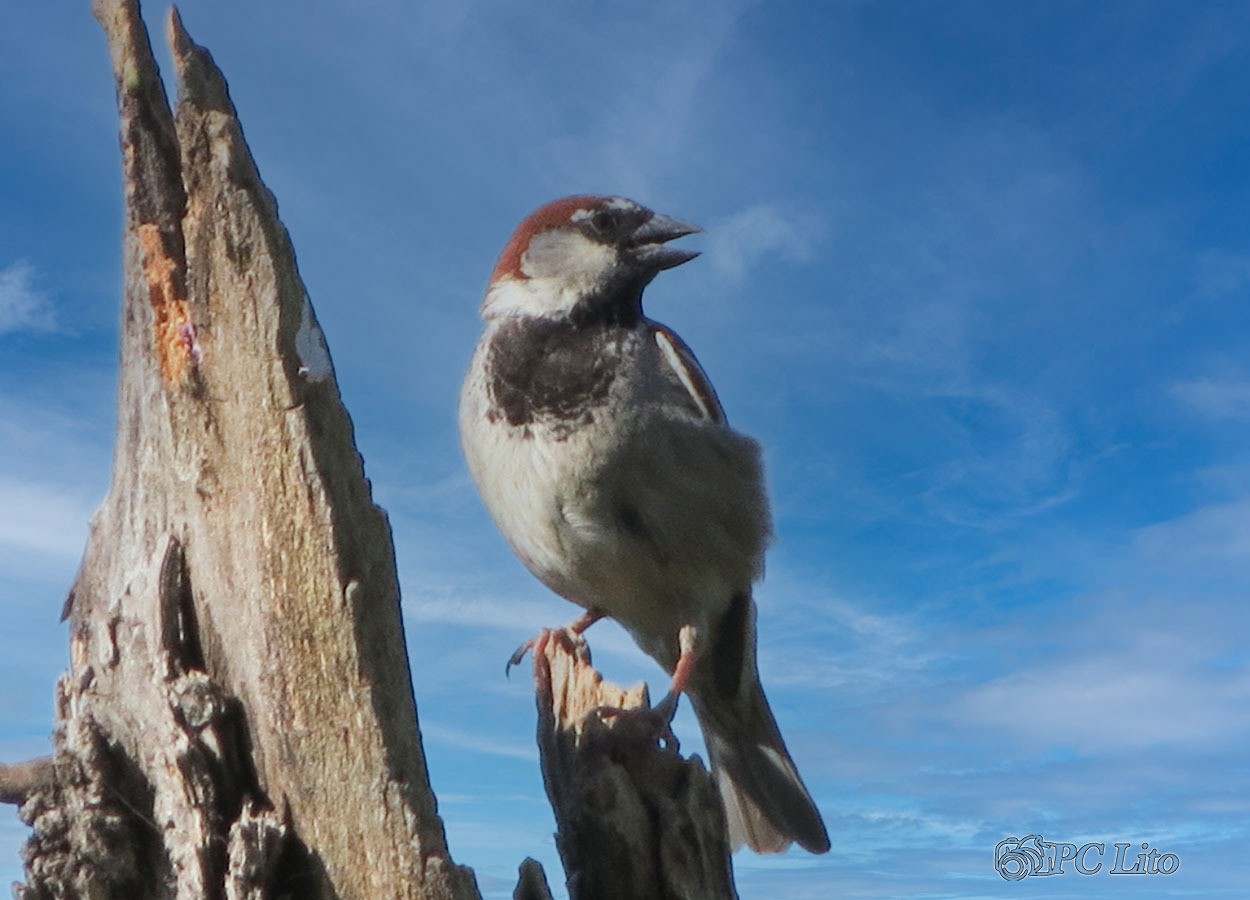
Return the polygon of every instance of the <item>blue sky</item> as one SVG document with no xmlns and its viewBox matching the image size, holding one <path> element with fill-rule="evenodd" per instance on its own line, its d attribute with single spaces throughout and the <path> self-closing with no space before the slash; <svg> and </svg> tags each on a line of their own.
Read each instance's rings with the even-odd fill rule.
<svg viewBox="0 0 1250 900">
<path fill-rule="evenodd" d="M 532 854 L 561 882 L 532 740 L 534 714 L 527 679 L 502 677 L 505 657 L 533 631 L 576 614 L 529 577 L 493 530 L 460 460 L 453 419 L 458 385 L 479 329 L 476 308 L 495 258 L 519 218 L 549 199 L 578 192 L 619 193 L 704 226 L 700 260 L 662 276 L 647 293 L 647 308 L 694 346 L 736 425 L 764 443 L 779 535 L 759 597 L 762 673 L 790 746 L 827 819 L 834 847 L 826 857 L 735 858 L 742 898 L 1245 896 L 1250 815 L 1250 565 L 1250 115 L 1250 7 L 1236 3 L 521 3 L 269 2 L 185 0 L 184 21 L 225 70 L 250 143 L 294 240 L 376 493 L 394 525 L 414 676 L 429 765 L 456 860 L 474 867 L 486 897 L 509 897 L 517 863 Z M 113 87 L 103 38 L 84 3 L 5 4 L 0 22 L 0 760 L 44 753 L 67 639 L 57 616 L 109 476 L 116 372 L 121 206 Z M 1068 875 L 1008 885 L 990 867 L 999 839 L 1035 832 L 1053 841 L 1143 842 L 1181 856 L 1181 871 L 1167 878 Z M 590 631 L 600 669 L 622 683 L 663 678 L 613 624 Z M 23 830 L 9 807 L 0 810 L 0 883 L 17 879 Z M 699 747 L 693 720 L 684 708 L 676 724 L 687 748 Z M 146 10 L 158 35 L 164 8 Z"/>
</svg>

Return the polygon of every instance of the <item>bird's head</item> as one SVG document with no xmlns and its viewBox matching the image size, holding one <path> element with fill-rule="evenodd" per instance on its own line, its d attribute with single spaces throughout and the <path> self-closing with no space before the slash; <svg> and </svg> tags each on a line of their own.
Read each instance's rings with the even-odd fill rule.
<svg viewBox="0 0 1250 900">
<path fill-rule="evenodd" d="M 668 241 L 700 231 L 699 227 L 655 212 L 622 197 L 575 196 L 552 202 L 533 213 L 521 223 L 506 246 L 495 269 L 481 310 L 486 318 L 524 315 L 551 318 L 575 318 L 620 306 L 621 313 L 637 312 L 642 290 L 661 270 L 672 268 L 696 257 L 698 252 L 667 246 Z"/>
</svg>

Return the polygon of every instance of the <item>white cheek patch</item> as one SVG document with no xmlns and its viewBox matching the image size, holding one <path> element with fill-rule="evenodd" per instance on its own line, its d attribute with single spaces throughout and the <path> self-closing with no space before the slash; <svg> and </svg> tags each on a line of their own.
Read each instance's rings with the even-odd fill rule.
<svg viewBox="0 0 1250 900">
<path fill-rule="evenodd" d="M 614 271 L 619 262 L 616 247 L 593 240 L 574 228 L 560 227 L 538 233 L 532 237 L 519 262 L 521 278 L 500 278 L 489 289 L 482 308 L 483 316 L 518 315 L 564 316 L 583 298 L 595 292 Z"/>
<path fill-rule="evenodd" d="M 578 231 L 567 229 L 553 229 L 534 236 L 521 258 L 521 272 L 529 278 L 557 278 L 571 286 L 592 286 L 615 264 L 616 250 L 605 244 L 590 239 Z"/>
</svg>

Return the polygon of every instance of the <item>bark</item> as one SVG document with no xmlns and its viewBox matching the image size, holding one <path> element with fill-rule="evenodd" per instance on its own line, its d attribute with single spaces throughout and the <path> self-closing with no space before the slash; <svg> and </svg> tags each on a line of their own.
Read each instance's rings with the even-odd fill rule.
<svg viewBox="0 0 1250 900">
<path fill-rule="evenodd" d="M 55 775 L 51 757 L 42 757 L 37 759 L 10 765 L 0 764 L 0 802 L 4 803 L 23 804 L 34 791 L 47 786 Z"/>
<path fill-rule="evenodd" d="M 540 863 L 532 858 L 527 857 L 520 866 L 518 883 L 513 893 L 513 900 L 553 900 L 545 873 Z"/>
<path fill-rule="evenodd" d="M 24 791 L 23 817 L 32 826 L 21 898 L 466 898 L 479 896 L 471 872 L 452 863 L 427 777 L 404 642 L 391 532 L 384 513 L 374 505 L 322 334 L 296 268 L 292 246 L 243 138 L 223 77 L 206 51 L 191 42 L 175 12 L 168 23 L 180 100 L 172 115 L 135 0 L 96 0 L 94 10 L 107 35 L 117 86 L 125 189 L 125 277 L 117 441 L 110 493 L 97 515 L 69 602 L 72 665 L 59 682 L 52 776 Z"/>
<path fill-rule="evenodd" d="M 570 900 L 736 900 L 724 813 L 716 783 L 697 757 L 682 759 L 674 742 L 666 746 L 657 741 L 646 686 L 627 691 L 604 681 L 592 666 L 588 647 L 580 635 L 558 630 L 541 639 L 535 652 L 538 716 L 538 739 L 545 785 L 558 823 L 557 845 L 564 865 Z M 604 709 L 625 714 L 602 715 Z"/>
</svg>

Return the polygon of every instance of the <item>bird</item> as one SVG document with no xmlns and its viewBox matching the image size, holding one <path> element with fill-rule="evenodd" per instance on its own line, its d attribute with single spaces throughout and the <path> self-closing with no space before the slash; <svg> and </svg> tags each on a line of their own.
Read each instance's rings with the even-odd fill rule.
<svg viewBox="0 0 1250 900">
<path fill-rule="evenodd" d="M 729 427 L 719 398 L 691 349 L 673 330 L 644 315 L 642 292 L 656 276 L 700 255 L 669 243 L 702 229 L 619 196 L 577 195 L 550 202 L 522 220 L 499 256 L 479 311 L 485 323 L 462 386 L 458 423 L 466 464 L 496 525 L 520 561 L 554 593 L 586 609 L 577 630 L 606 615 L 617 622 L 672 676 L 672 689 L 656 708 L 670 723 L 680 695 L 688 696 L 702 730 L 734 850 L 746 844 L 759 853 L 780 853 L 795 843 L 815 854 L 831 846 L 823 819 L 788 752 L 759 680 L 754 585 L 761 577 L 773 532 L 759 443 Z"/>
</svg>

